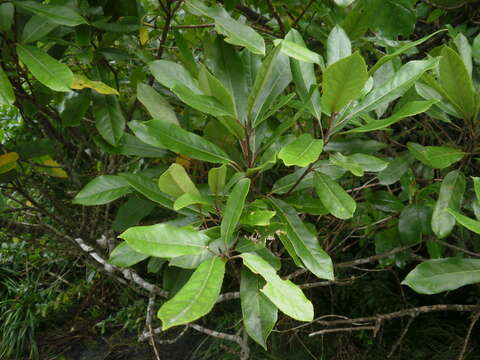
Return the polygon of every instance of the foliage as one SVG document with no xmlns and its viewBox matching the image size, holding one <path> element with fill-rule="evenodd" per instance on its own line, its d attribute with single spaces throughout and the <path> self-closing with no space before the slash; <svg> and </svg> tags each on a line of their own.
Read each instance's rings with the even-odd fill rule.
<svg viewBox="0 0 480 360">
<path fill-rule="evenodd" d="M 475 12 L 475 1 L 415 1 L 339 0 L 322 2 L 278 1 L 70 0 L 33 1 L 15 0 L 0 3 L 0 28 L 2 36 L 0 163 L 0 222 L 10 236 L 41 231 L 72 250 L 84 242 L 94 247 L 85 254 L 108 272 L 122 275 L 156 296 L 162 330 L 185 325 L 210 333 L 198 325 L 221 314 L 219 302 L 240 298 L 235 314 L 245 337 L 220 332 L 220 337 L 238 343 L 241 358 L 248 359 L 250 339 L 269 352 L 271 330 L 305 325 L 314 330 L 314 318 L 325 314 L 317 299 L 319 288 L 359 277 L 360 265 L 379 263 L 376 270 L 390 269 L 404 284 L 420 294 L 436 294 L 480 282 L 477 238 L 480 233 L 480 183 L 478 173 L 480 35 L 477 26 L 470 26 L 469 9 Z M 21 311 L 32 319 L 38 315 L 29 308 Z M 23 281 L 40 286 L 34 275 Z M 30 323 L 29 337 L 37 325 Z M 152 321 L 148 308 L 147 328 Z"/>
</svg>

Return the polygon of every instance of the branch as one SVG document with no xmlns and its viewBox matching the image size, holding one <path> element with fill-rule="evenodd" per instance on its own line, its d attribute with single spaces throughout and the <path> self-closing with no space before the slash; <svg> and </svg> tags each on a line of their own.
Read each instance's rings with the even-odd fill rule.
<svg viewBox="0 0 480 360">
<path fill-rule="evenodd" d="M 276 20 L 279 26 L 280 31 L 283 38 L 285 35 L 285 27 L 282 20 L 280 16 L 276 10 L 272 2 L 272 0 L 267 0 L 267 3 L 271 13 Z"/>
</svg>

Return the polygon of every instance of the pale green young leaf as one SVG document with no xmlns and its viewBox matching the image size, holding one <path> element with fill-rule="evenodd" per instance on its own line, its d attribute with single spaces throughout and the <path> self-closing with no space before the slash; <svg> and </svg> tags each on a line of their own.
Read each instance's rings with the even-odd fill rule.
<svg viewBox="0 0 480 360">
<path fill-rule="evenodd" d="M 379 172 L 383 170 L 388 166 L 388 162 L 377 157 L 370 155 L 360 153 L 356 153 L 348 156 L 348 160 L 349 159 L 360 166 L 364 171 L 373 172 Z"/>
<path fill-rule="evenodd" d="M 255 210 L 253 211 L 249 211 L 242 216 L 239 221 L 242 224 L 253 226 L 266 226 L 270 225 L 270 220 L 274 217 L 276 213 L 275 211 L 263 210 Z"/>
<path fill-rule="evenodd" d="M 245 201 L 249 191 L 251 181 L 247 178 L 243 178 L 235 185 L 229 195 L 223 212 L 223 216 L 221 224 L 221 236 L 228 248 L 234 239 L 234 232 L 243 211 Z"/>
<path fill-rule="evenodd" d="M 227 169 L 225 165 L 222 165 L 222 166 L 215 168 L 210 169 L 208 173 L 208 184 L 210 189 L 213 194 L 217 195 L 222 193 L 225 186 L 226 177 Z"/>
<path fill-rule="evenodd" d="M 73 203 L 89 206 L 106 204 L 123 196 L 131 192 L 128 182 L 122 177 L 114 175 L 102 175 L 95 178 L 82 188 L 82 190 L 77 194 L 73 200 Z"/>
<path fill-rule="evenodd" d="M 167 194 L 176 198 L 181 196 L 186 193 L 189 193 L 197 196 L 201 196 L 199 192 L 195 185 L 190 178 L 184 167 L 178 164 L 174 163 L 159 177 L 158 185 L 161 191 Z"/>
<path fill-rule="evenodd" d="M 479 200 L 480 202 L 480 177 L 473 177 L 472 175 L 471 179 L 472 178 L 474 185 L 474 189 L 477 200 Z"/>
<path fill-rule="evenodd" d="M 297 42 L 291 41 L 287 39 L 282 40 L 278 39 L 274 41 L 275 46 L 280 46 L 280 51 L 286 55 L 296 60 L 308 63 L 323 65 L 323 60 L 320 55 L 315 52 L 308 49 L 305 45 L 301 45 Z"/>
<path fill-rule="evenodd" d="M 178 211 L 186 207 L 193 205 L 205 205 L 206 209 L 210 206 L 210 202 L 199 194 L 188 192 L 190 193 L 185 193 L 177 198 L 174 203 L 174 205 L 173 210 Z"/>
<path fill-rule="evenodd" d="M 168 88 L 171 89 L 178 83 L 179 83 L 187 87 L 192 91 L 198 94 L 202 94 L 198 86 L 197 80 L 192 77 L 192 76 L 181 64 L 174 62 L 166 60 L 156 60 L 149 63 L 148 65 L 151 72 L 154 77 L 159 83 Z"/>
<path fill-rule="evenodd" d="M 225 271 L 225 261 L 219 257 L 215 256 L 201 263 L 187 282 L 173 298 L 164 303 L 157 313 L 158 318 L 162 321 L 162 330 L 164 331 L 171 327 L 190 323 L 205 315 L 211 311 L 220 293 L 221 288 Z"/>
<path fill-rule="evenodd" d="M 457 223 L 458 223 L 469 230 L 475 232 L 476 234 L 480 234 L 480 221 L 475 220 L 461 214 L 451 209 L 447 209 L 448 212 L 455 217 Z"/>
<path fill-rule="evenodd" d="M 131 227 L 118 236 L 127 242 L 129 246 L 136 251 L 146 255 L 167 258 L 185 255 L 193 255 L 198 254 L 204 250 L 210 240 L 208 236 L 197 230 L 186 228 L 177 227 L 167 224 L 155 224 L 157 225 Z"/>
<path fill-rule="evenodd" d="M 0 69 L 0 105 L 7 105 L 11 106 L 14 104 L 15 100 L 15 95 L 10 81 L 7 75 L 2 68 L 1 66 Z"/>
<path fill-rule="evenodd" d="M 28 21 L 25 25 L 22 32 L 21 41 L 22 43 L 26 44 L 37 41 L 45 36 L 59 26 L 58 24 L 53 22 L 49 21 L 43 17 L 37 15 L 33 15 Z"/>
<path fill-rule="evenodd" d="M 334 153 L 330 155 L 329 159 L 332 164 L 336 166 L 338 166 L 346 170 L 351 172 L 353 175 L 358 176 L 363 176 L 364 172 L 364 170 L 362 166 L 358 163 L 351 157 L 349 157 L 345 156 L 340 153 Z"/>
<path fill-rule="evenodd" d="M 122 242 L 111 251 L 108 262 L 114 266 L 123 267 L 129 267 L 134 265 L 146 259 L 149 256 L 136 251 L 131 248 L 126 242 Z"/>
<path fill-rule="evenodd" d="M 309 134 L 303 134 L 292 142 L 281 149 L 278 154 L 278 158 L 282 160 L 286 166 L 297 166 L 304 167 L 317 160 L 321 153 L 323 148 L 323 140 L 315 139 Z"/>
<path fill-rule="evenodd" d="M 328 37 L 327 42 L 327 67 L 338 61 L 352 54 L 352 49 L 350 40 L 344 29 L 337 24 L 331 31 Z"/>
<path fill-rule="evenodd" d="M 460 160 L 464 157 L 465 153 L 457 149 L 449 147 L 441 146 L 423 146 L 417 143 L 409 142 L 407 145 L 408 149 L 413 156 L 418 160 L 424 164 L 430 167 L 437 169 L 442 169 L 447 167 Z"/>
<path fill-rule="evenodd" d="M 325 207 L 331 214 L 340 219 L 348 219 L 352 217 L 356 209 L 356 203 L 352 197 L 337 183 L 328 176 L 317 172 L 314 177 L 314 183 L 317 194 Z"/>
<path fill-rule="evenodd" d="M 470 77 L 472 76 L 472 71 L 473 67 L 472 62 L 472 48 L 467 38 L 461 33 L 459 33 L 454 39 L 454 43 L 458 51 Z"/>
<path fill-rule="evenodd" d="M 137 88 L 137 98 L 145 107 L 148 111 L 152 118 L 158 120 L 173 123 L 178 125 L 178 121 L 173 109 L 165 98 L 151 86 L 143 83 L 138 83 Z"/>
</svg>

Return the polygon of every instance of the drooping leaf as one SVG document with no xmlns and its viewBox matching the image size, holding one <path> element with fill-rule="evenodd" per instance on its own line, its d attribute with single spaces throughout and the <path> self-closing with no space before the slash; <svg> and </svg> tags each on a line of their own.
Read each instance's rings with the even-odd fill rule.
<svg viewBox="0 0 480 360">
<path fill-rule="evenodd" d="M 68 92 L 73 82 L 74 76 L 68 66 L 60 62 L 41 50 L 33 46 L 27 45 L 22 45 L 17 43 L 16 48 L 20 61 L 26 65 L 28 69 L 39 82 L 55 91 L 61 91 Z"/>
<path fill-rule="evenodd" d="M 480 234 L 480 221 L 475 220 L 461 214 L 451 209 L 447 209 L 448 212 L 455 217 L 456 221 L 461 225 L 463 226 L 469 230 L 474 232 L 478 234 Z"/>
<path fill-rule="evenodd" d="M 315 189 L 320 199 L 325 207 L 331 214 L 340 219 L 347 219 L 352 217 L 356 209 L 356 203 L 350 195 L 337 183 L 328 176 L 317 172 L 314 176 Z"/>
<path fill-rule="evenodd" d="M 260 290 L 280 311 L 293 318 L 300 321 L 311 321 L 313 318 L 313 304 L 306 298 L 301 289 L 294 284 L 289 280 L 282 280 L 277 274 L 274 268 L 268 262 L 258 255 L 254 253 L 242 253 L 240 256 L 243 260 L 244 265 L 254 273 L 262 276 L 268 283 Z"/>
<path fill-rule="evenodd" d="M 160 176 L 159 180 L 158 185 L 161 191 L 167 194 L 177 198 L 186 193 L 201 196 L 195 185 L 190 178 L 184 167 L 178 164 L 174 163 Z"/>
<path fill-rule="evenodd" d="M 282 40 L 278 39 L 274 41 L 276 46 L 280 46 L 281 52 L 290 57 L 303 62 L 321 64 L 323 65 L 323 60 L 320 55 L 315 52 L 310 50 L 304 45 L 300 45 L 299 43 L 286 39 Z"/>
<path fill-rule="evenodd" d="M 246 268 L 242 268 L 241 274 L 240 291 L 240 296 L 243 319 L 243 323 L 247 332 L 251 338 L 259 344 L 266 350 L 267 348 L 266 341 L 277 320 L 277 308 L 260 290 L 262 285 L 259 277 L 255 275 Z"/>
<path fill-rule="evenodd" d="M 198 254 L 204 250 L 211 239 L 201 232 L 190 228 L 182 228 L 173 226 L 165 223 L 147 226 L 136 226 L 128 229 L 118 236 L 120 238 L 127 241 L 128 245 L 136 251 L 146 255 L 167 258 L 185 255 L 193 255 Z"/>
<path fill-rule="evenodd" d="M 463 286 L 480 282 L 480 259 L 445 258 L 439 259 L 429 260 L 417 265 L 415 269 L 410 272 L 402 283 L 410 287 L 419 294 L 434 294 L 446 291 L 458 289 Z"/>
<path fill-rule="evenodd" d="M 181 64 L 166 60 L 155 60 L 148 64 L 150 70 L 152 74 L 159 83 L 168 88 L 171 89 L 178 83 L 179 83 L 187 87 L 194 92 L 201 95 L 201 91 L 199 90 L 197 80 L 192 77 L 192 76 Z"/>
<path fill-rule="evenodd" d="M 310 134 L 303 134 L 289 144 L 282 148 L 278 154 L 278 158 L 282 160 L 286 166 L 297 166 L 304 167 L 317 160 L 323 148 L 323 140 L 314 139 Z"/>
<path fill-rule="evenodd" d="M 86 76 L 78 74 L 74 74 L 74 79 L 73 83 L 70 88 L 74 89 L 79 90 L 87 88 L 93 89 L 95 91 L 100 94 L 111 95 L 120 95 L 118 91 L 111 87 L 100 81 L 89 80 Z"/>
<path fill-rule="evenodd" d="M 360 133 L 381 130 L 383 130 L 387 128 L 391 125 L 405 118 L 419 114 L 427 111 L 430 107 L 438 102 L 437 100 L 429 100 L 427 101 L 415 101 L 409 102 L 404 105 L 397 111 L 389 117 L 384 119 L 371 121 L 365 125 L 343 132 L 344 134 L 349 133 Z"/>
<path fill-rule="evenodd" d="M 327 42 L 327 67 L 342 59 L 351 55 L 352 53 L 351 44 L 350 40 L 344 30 L 340 26 L 336 25 L 331 31 L 328 37 Z"/>
<path fill-rule="evenodd" d="M 444 178 L 441 185 L 438 199 L 435 206 L 432 217 L 432 230 L 439 238 L 443 238 L 449 235 L 455 225 L 455 217 L 446 210 L 450 208 L 455 211 L 459 211 L 465 189 L 465 177 L 460 171 L 455 170 L 448 173 Z"/>
<path fill-rule="evenodd" d="M 15 5 L 32 13 L 48 20 L 49 21 L 62 25 L 71 26 L 76 26 L 82 24 L 87 24 L 84 18 L 79 15 L 75 10 L 67 6 L 63 6 L 49 5 L 37 2 L 31 1 L 20 1 L 12 1 Z"/>
<path fill-rule="evenodd" d="M 157 316 L 162 322 L 162 330 L 164 331 L 169 328 L 175 326 L 189 323 L 207 314 L 213 307 L 219 295 L 221 288 L 225 271 L 225 264 L 224 260 L 216 256 L 202 262 L 187 282 L 173 298 L 164 303 L 158 312 Z"/>
<path fill-rule="evenodd" d="M 150 121 L 146 122 L 130 122 L 129 125 L 135 135 L 145 142 L 151 145 L 166 148 L 170 150 L 190 157 L 196 159 L 214 163 L 228 163 L 231 161 L 226 153 L 214 144 L 195 134 L 187 131 L 172 123 L 166 123 L 159 121 Z"/>
<path fill-rule="evenodd" d="M 116 246 L 113 250 L 110 255 L 109 259 L 109 263 L 115 266 L 122 267 L 129 267 L 134 265 L 146 259 L 149 256 L 138 252 L 137 252 L 130 247 L 127 242 L 123 242 Z"/>
<path fill-rule="evenodd" d="M 243 211 L 245 201 L 249 191 L 251 181 L 247 178 L 243 178 L 235 185 L 228 197 L 223 213 L 223 218 L 221 224 L 221 236 L 227 247 L 230 246 L 234 238 L 234 232 Z"/>
<path fill-rule="evenodd" d="M 328 66 L 323 75 L 323 90 L 322 103 L 326 112 L 329 114 L 337 113 L 346 105 L 359 96 L 368 78 L 367 68 L 363 57 L 357 52 L 350 56 L 345 57 Z"/>
<path fill-rule="evenodd" d="M 321 247 L 317 238 L 309 231 L 300 218 L 295 210 L 291 206 L 280 200 L 271 198 L 269 202 L 286 227 L 286 235 L 295 250 L 295 254 L 299 257 L 308 269 L 318 277 L 330 280 L 334 280 L 333 266 L 331 258 Z"/>
<path fill-rule="evenodd" d="M 390 185 L 400 180 L 401 176 L 409 169 L 414 160 L 414 159 L 409 152 L 405 152 L 404 154 L 400 155 L 395 158 L 390 162 L 387 167 L 378 174 L 379 183 L 383 185 Z"/>
<path fill-rule="evenodd" d="M 77 194 L 73 200 L 73 203 L 89 206 L 94 205 L 100 205 L 108 203 L 119 198 L 124 195 L 128 194 L 131 190 L 127 181 L 122 177 L 114 175 L 102 175 L 95 178 L 82 188 L 82 190 Z"/>
<path fill-rule="evenodd" d="M 99 133 L 105 141 L 114 146 L 118 144 L 123 135 L 126 121 L 123 115 L 117 98 L 113 95 L 107 95 L 92 93 L 93 101 L 93 111 L 96 127 Z"/>
<path fill-rule="evenodd" d="M 423 163 L 428 166 L 437 169 L 442 169 L 448 167 L 454 163 L 460 160 L 464 157 L 465 153 L 457 149 L 449 147 L 441 146 L 423 146 L 417 143 L 409 142 L 407 146 L 410 152 L 415 158 Z"/>
<path fill-rule="evenodd" d="M 210 204 L 210 202 L 200 195 L 201 194 L 195 193 L 187 192 L 177 198 L 174 203 L 173 209 L 176 211 L 192 205 L 204 205 L 208 208 Z"/>
</svg>

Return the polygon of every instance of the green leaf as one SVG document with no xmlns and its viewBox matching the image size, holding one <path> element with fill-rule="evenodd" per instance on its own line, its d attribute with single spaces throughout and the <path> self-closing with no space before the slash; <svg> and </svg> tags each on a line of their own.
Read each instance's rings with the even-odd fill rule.
<svg viewBox="0 0 480 360">
<path fill-rule="evenodd" d="M 260 290 L 280 311 L 293 318 L 300 321 L 313 321 L 313 304 L 306 298 L 301 289 L 294 284 L 289 280 L 283 280 L 277 275 L 275 270 L 268 262 L 258 255 L 254 253 L 243 253 L 239 255 L 243 260 L 244 265 L 254 273 L 262 276 L 268 283 Z"/>
<path fill-rule="evenodd" d="M 368 79 L 367 67 L 363 58 L 358 52 L 350 56 L 345 57 L 329 66 L 325 70 L 323 78 L 323 90 L 322 103 L 326 112 L 329 114 L 337 113 L 345 106 L 360 96 L 362 90 Z"/>
<path fill-rule="evenodd" d="M 210 189 L 212 193 L 216 195 L 222 193 L 225 186 L 226 177 L 227 169 L 225 165 L 222 165 L 222 166 L 215 168 L 210 169 L 208 173 L 208 184 Z"/>
<path fill-rule="evenodd" d="M 408 62 L 399 69 L 392 78 L 384 83 L 379 87 L 374 89 L 362 100 L 341 120 L 340 124 L 343 125 L 349 120 L 366 113 L 374 110 L 396 99 L 404 94 L 427 70 L 435 68 L 439 61 L 438 57 L 428 60 L 416 60 Z"/>
<path fill-rule="evenodd" d="M 441 53 L 441 57 L 439 69 L 439 76 L 441 84 L 451 100 L 462 112 L 465 119 L 471 119 L 475 113 L 475 93 L 472 81 L 467 69 L 460 56 L 455 51 L 448 47 L 444 47 Z"/>
<path fill-rule="evenodd" d="M 454 38 L 454 43 L 458 51 L 470 77 L 472 76 L 472 48 L 469 43 L 468 39 L 461 33 L 460 33 Z"/>
<path fill-rule="evenodd" d="M 207 205 L 207 208 L 210 204 L 210 203 L 198 193 L 194 193 L 188 192 L 180 196 L 175 200 L 173 209 L 176 211 L 192 205 Z"/>
<path fill-rule="evenodd" d="M 29 43 L 34 42 L 42 38 L 59 26 L 58 24 L 47 20 L 44 17 L 33 15 L 25 25 L 23 29 L 21 38 L 21 42 L 25 44 Z"/>
<path fill-rule="evenodd" d="M 16 47 L 17 53 L 21 62 L 26 65 L 28 69 L 39 82 L 53 90 L 67 92 L 69 91 L 74 79 L 73 74 L 69 68 L 64 64 L 59 62 L 43 51 L 33 46 L 17 44 Z"/>
<path fill-rule="evenodd" d="M 297 166 L 304 167 L 317 160 L 321 153 L 323 148 L 323 140 L 314 139 L 310 134 L 303 134 L 292 142 L 281 149 L 278 154 L 278 158 L 282 160 L 286 166 Z"/>
<path fill-rule="evenodd" d="M 210 73 L 204 65 L 199 72 L 199 84 L 202 90 L 206 95 L 211 96 L 217 99 L 232 116 L 237 117 L 236 110 L 232 95 L 226 89 L 221 82 Z"/>
<path fill-rule="evenodd" d="M 348 159 L 359 165 L 364 171 L 375 172 L 379 172 L 383 170 L 388 166 L 388 162 L 376 157 L 365 154 L 358 153 L 348 156 Z"/>
<path fill-rule="evenodd" d="M 211 311 L 220 293 L 221 288 L 225 271 L 225 263 L 223 259 L 215 256 L 202 262 L 187 282 L 173 298 L 164 303 L 158 312 L 157 316 L 162 322 L 162 332 L 174 326 L 190 323 L 205 315 Z"/>
<path fill-rule="evenodd" d="M 131 227 L 139 224 L 141 220 L 151 213 L 154 208 L 157 207 L 155 203 L 151 201 L 135 195 L 134 196 L 130 196 L 128 200 L 118 208 L 116 215 L 111 226 L 114 231 L 122 232 Z"/>
<path fill-rule="evenodd" d="M 417 265 L 415 269 L 410 272 L 402 283 L 410 287 L 419 294 L 435 294 L 446 291 L 454 290 L 463 286 L 480 282 L 480 259 L 443 258 L 439 259 L 429 260 Z"/>
<path fill-rule="evenodd" d="M 407 151 L 401 155 L 396 157 L 389 163 L 387 167 L 378 174 L 379 183 L 383 185 L 390 185 L 400 180 L 401 176 L 409 169 L 414 160 L 414 159 Z"/>
<path fill-rule="evenodd" d="M 296 212 L 290 205 L 280 200 L 271 198 L 269 202 L 277 213 L 286 228 L 286 235 L 293 247 L 296 255 L 300 258 L 307 268 L 319 278 L 334 280 L 333 266 L 331 258 L 320 246 L 318 239 L 309 231 Z"/>
<path fill-rule="evenodd" d="M 197 94 L 201 94 L 201 91 L 199 90 L 197 81 L 192 76 L 181 64 L 170 61 L 164 60 L 156 60 L 149 63 L 148 65 L 151 72 L 154 77 L 159 83 L 168 88 L 171 89 L 178 83 L 184 85 Z"/>
<path fill-rule="evenodd" d="M 455 170 L 448 173 L 443 180 L 440 189 L 439 196 L 434 209 L 432 217 L 432 229 L 438 238 L 443 238 L 449 235 L 455 225 L 455 217 L 446 211 L 449 208 L 457 212 L 460 208 L 465 190 L 465 178 L 463 174 L 457 170 Z"/>
<path fill-rule="evenodd" d="M 407 37 L 413 33 L 417 19 L 415 10 L 413 6 L 414 3 L 410 0 L 366 0 L 365 5 L 370 21 L 370 26 L 372 30 L 380 32 L 382 36 L 393 39 L 400 35 Z"/>
<path fill-rule="evenodd" d="M 469 230 L 475 232 L 476 234 L 480 234 L 480 221 L 475 220 L 467 217 L 451 209 L 447 209 L 448 212 L 455 217 L 456 221 L 457 222 Z"/>
<path fill-rule="evenodd" d="M 420 241 L 423 235 L 430 233 L 431 211 L 427 206 L 419 204 L 414 204 L 404 207 L 399 218 L 398 227 L 400 235 L 400 238 L 403 244 L 414 244 Z"/>
<path fill-rule="evenodd" d="M 343 132 L 343 134 L 350 133 L 360 133 L 380 130 L 384 130 L 391 125 L 405 118 L 419 114 L 427 111 L 432 105 L 437 103 L 437 100 L 429 100 L 427 101 L 412 101 L 405 104 L 397 111 L 389 117 L 384 119 L 371 121 L 365 125 Z"/>
<path fill-rule="evenodd" d="M 471 179 L 472 178 L 474 185 L 474 189 L 477 200 L 480 200 L 480 177 L 473 177 L 472 175 Z"/>
<path fill-rule="evenodd" d="M 125 121 L 117 97 L 114 95 L 105 95 L 96 93 L 92 93 L 93 99 L 93 108 L 92 110 L 94 115 L 96 128 L 101 136 L 111 145 L 116 146 L 119 142 L 123 135 L 125 126 Z"/>
<path fill-rule="evenodd" d="M 251 226 L 266 226 L 270 225 L 270 220 L 274 217 L 276 213 L 275 211 L 263 210 L 256 210 L 254 211 L 250 211 L 243 215 L 240 220 L 239 220 L 241 224 L 243 224 Z"/>
<path fill-rule="evenodd" d="M 352 217 L 356 209 L 356 204 L 352 197 L 337 183 L 328 176 L 317 172 L 314 176 L 315 189 L 320 199 L 325 207 L 331 214 L 340 219 L 348 219 Z"/>
<path fill-rule="evenodd" d="M 153 146 L 165 147 L 172 151 L 185 155 L 194 159 L 215 163 L 228 163 L 231 161 L 226 153 L 214 144 L 195 134 L 187 131 L 174 124 L 157 121 L 149 121 L 147 122 L 130 122 L 129 125 L 135 135 L 145 142 Z"/>
<path fill-rule="evenodd" d="M 139 174 L 122 173 L 120 176 L 125 179 L 130 186 L 150 200 L 155 202 L 169 209 L 173 209 L 173 203 L 172 199 L 163 193 L 159 190 L 157 182 L 149 178 Z"/>
<path fill-rule="evenodd" d="M 14 104 L 15 100 L 15 94 L 14 94 L 12 86 L 8 77 L 1 67 L 0 68 L 0 105 L 7 105 L 11 106 Z"/>
<path fill-rule="evenodd" d="M 407 146 L 411 154 L 418 160 L 428 166 L 437 169 L 441 169 L 449 167 L 452 164 L 459 161 L 464 157 L 465 153 L 461 151 L 454 148 L 447 147 L 441 146 L 423 146 L 417 143 L 409 142 Z"/>
<path fill-rule="evenodd" d="M 348 57 L 352 54 L 351 43 L 348 36 L 345 32 L 342 27 L 336 25 L 331 31 L 328 37 L 327 42 L 327 67 L 342 59 Z"/>
<path fill-rule="evenodd" d="M 334 165 L 338 166 L 345 169 L 345 170 L 350 171 L 353 175 L 358 176 L 363 176 L 364 172 L 363 167 L 355 161 L 352 157 L 348 157 L 343 155 L 340 153 L 335 153 L 330 155 L 330 162 Z"/>
<path fill-rule="evenodd" d="M 44 18 L 50 21 L 61 25 L 72 26 L 76 26 L 82 24 L 88 24 L 75 10 L 70 7 L 66 6 L 59 6 L 42 4 L 37 2 L 31 1 L 12 1 L 15 5 L 28 11 L 36 15 Z"/>
<path fill-rule="evenodd" d="M 146 84 L 142 83 L 138 83 L 137 88 L 137 97 L 140 102 L 144 105 L 152 117 L 159 120 L 171 123 L 178 124 L 177 118 L 173 109 L 165 98 L 152 87 Z"/>
<path fill-rule="evenodd" d="M 129 267 L 134 265 L 146 259 L 149 255 L 142 254 L 132 249 L 125 241 L 116 246 L 113 250 L 110 255 L 108 262 L 114 266 L 123 267 Z"/>
<path fill-rule="evenodd" d="M 195 185 L 190 178 L 184 167 L 178 164 L 174 163 L 159 177 L 158 185 L 161 191 L 167 194 L 177 198 L 186 193 L 189 193 L 193 195 L 200 196 L 200 194 Z"/>
<path fill-rule="evenodd" d="M 384 64 L 415 47 L 425 42 L 434 36 L 442 32 L 446 31 L 446 29 L 441 29 L 418 40 L 414 41 L 408 41 L 403 45 L 396 50 L 389 54 L 382 56 L 377 62 L 369 71 L 369 75 L 375 74 L 373 73 L 377 70 Z"/>
<path fill-rule="evenodd" d="M 225 36 L 224 42 L 245 47 L 254 54 L 265 55 L 265 44 L 263 38 L 254 30 L 250 27 L 230 17 L 230 15 L 220 7 L 211 7 L 209 8 L 197 0 L 187 0 L 186 4 L 189 11 L 195 14 L 201 14 L 213 18 L 215 21 L 215 28 L 217 32 Z"/>
<path fill-rule="evenodd" d="M 167 258 L 185 255 L 195 255 L 200 253 L 205 250 L 210 238 L 201 232 L 190 228 L 179 228 L 165 223 L 148 226 L 133 226 L 118 236 L 120 238 L 127 241 L 128 245 L 136 251 L 146 255 Z"/>
<path fill-rule="evenodd" d="M 108 203 L 121 197 L 131 191 L 128 182 L 122 177 L 114 175 L 102 175 L 95 178 L 82 188 L 82 190 L 77 194 L 73 200 L 73 204 L 78 204 L 90 206 L 93 205 L 100 205 Z"/>
<path fill-rule="evenodd" d="M 225 244 L 229 247 L 234 239 L 234 232 L 243 211 L 245 201 L 249 191 L 251 181 L 247 178 L 243 178 L 235 185 L 228 197 L 226 205 L 223 211 L 223 216 L 221 224 L 221 236 Z"/>
<path fill-rule="evenodd" d="M 276 39 L 274 42 L 275 46 L 280 46 L 280 51 L 284 54 L 299 61 L 310 63 L 323 64 L 323 60 L 319 54 L 310 50 L 304 45 L 300 45 L 299 43 L 285 39 L 284 40 Z"/>
<path fill-rule="evenodd" d="M 355 0 L 334 0 L 335 4 L 341 7 L 347 7 L 351 5 Z"/>
<path fill-rule="evenodd" d="M 260 289 L 262 285 L 259 278 L 246 268 L 242 268 L 241 274 L 240 291 L 240 295 L 243 323 L 247 332 L 252 339 L 259 344 L 267 351 L 266 341 L 277 320 L 277 308 L 265 295 L 261 293 Z"/>
<path fill-rule="evenodd" d="M 0 5 L 0 31 L 5 32 L 10 31 L 12 25 L 14 20 L 14 7 L 12 3 L 3 3 L 1 4 Z"/>
<path fill-rule="evenodd" d="M 320 93 L 318 89 L 313 90 L 313 93 L 310 94 L 311 88 L 316 85 L 316 78 L 313 64 L 297 60 L 290 58 L 290 64 L 293 80 L 295 84 L 295 89 L 303 102 L 308 104 L 308 109 L 318 121 L 321 117 L 321 111 L 322 113 L 320 98 Z M 296 29 L 291 29 L 286 36 L 285 39 L 305 48 L 306 45 L 300 33 Z M 323 63 L 323 58 L 321 62 Z"/>
<path fill-rule="evenodd" d="M 277 97 L 281 94 L 291 81 L 291 73 L 289 69 L 289 58 L 285 55 L 281 53 L 278 47 L 264 59 L 261 67 L 257 73 L 253 87 L 248 100 L 248 116 L 253 127 L 259 126 L 262 115 L 267 112 L 274 102 Z"/>
<path fill-rule="evenodd" d="M 62 125 L 66 127 L 71 126 L 76 126 L 80 125 L 90 106 L 91 99 L 90 92 L 86 91 L 78 92 L 71 91 L 65 95 L 63 103 L 60 110 L 60 116 L 62 120 Z"/>
</svg>

